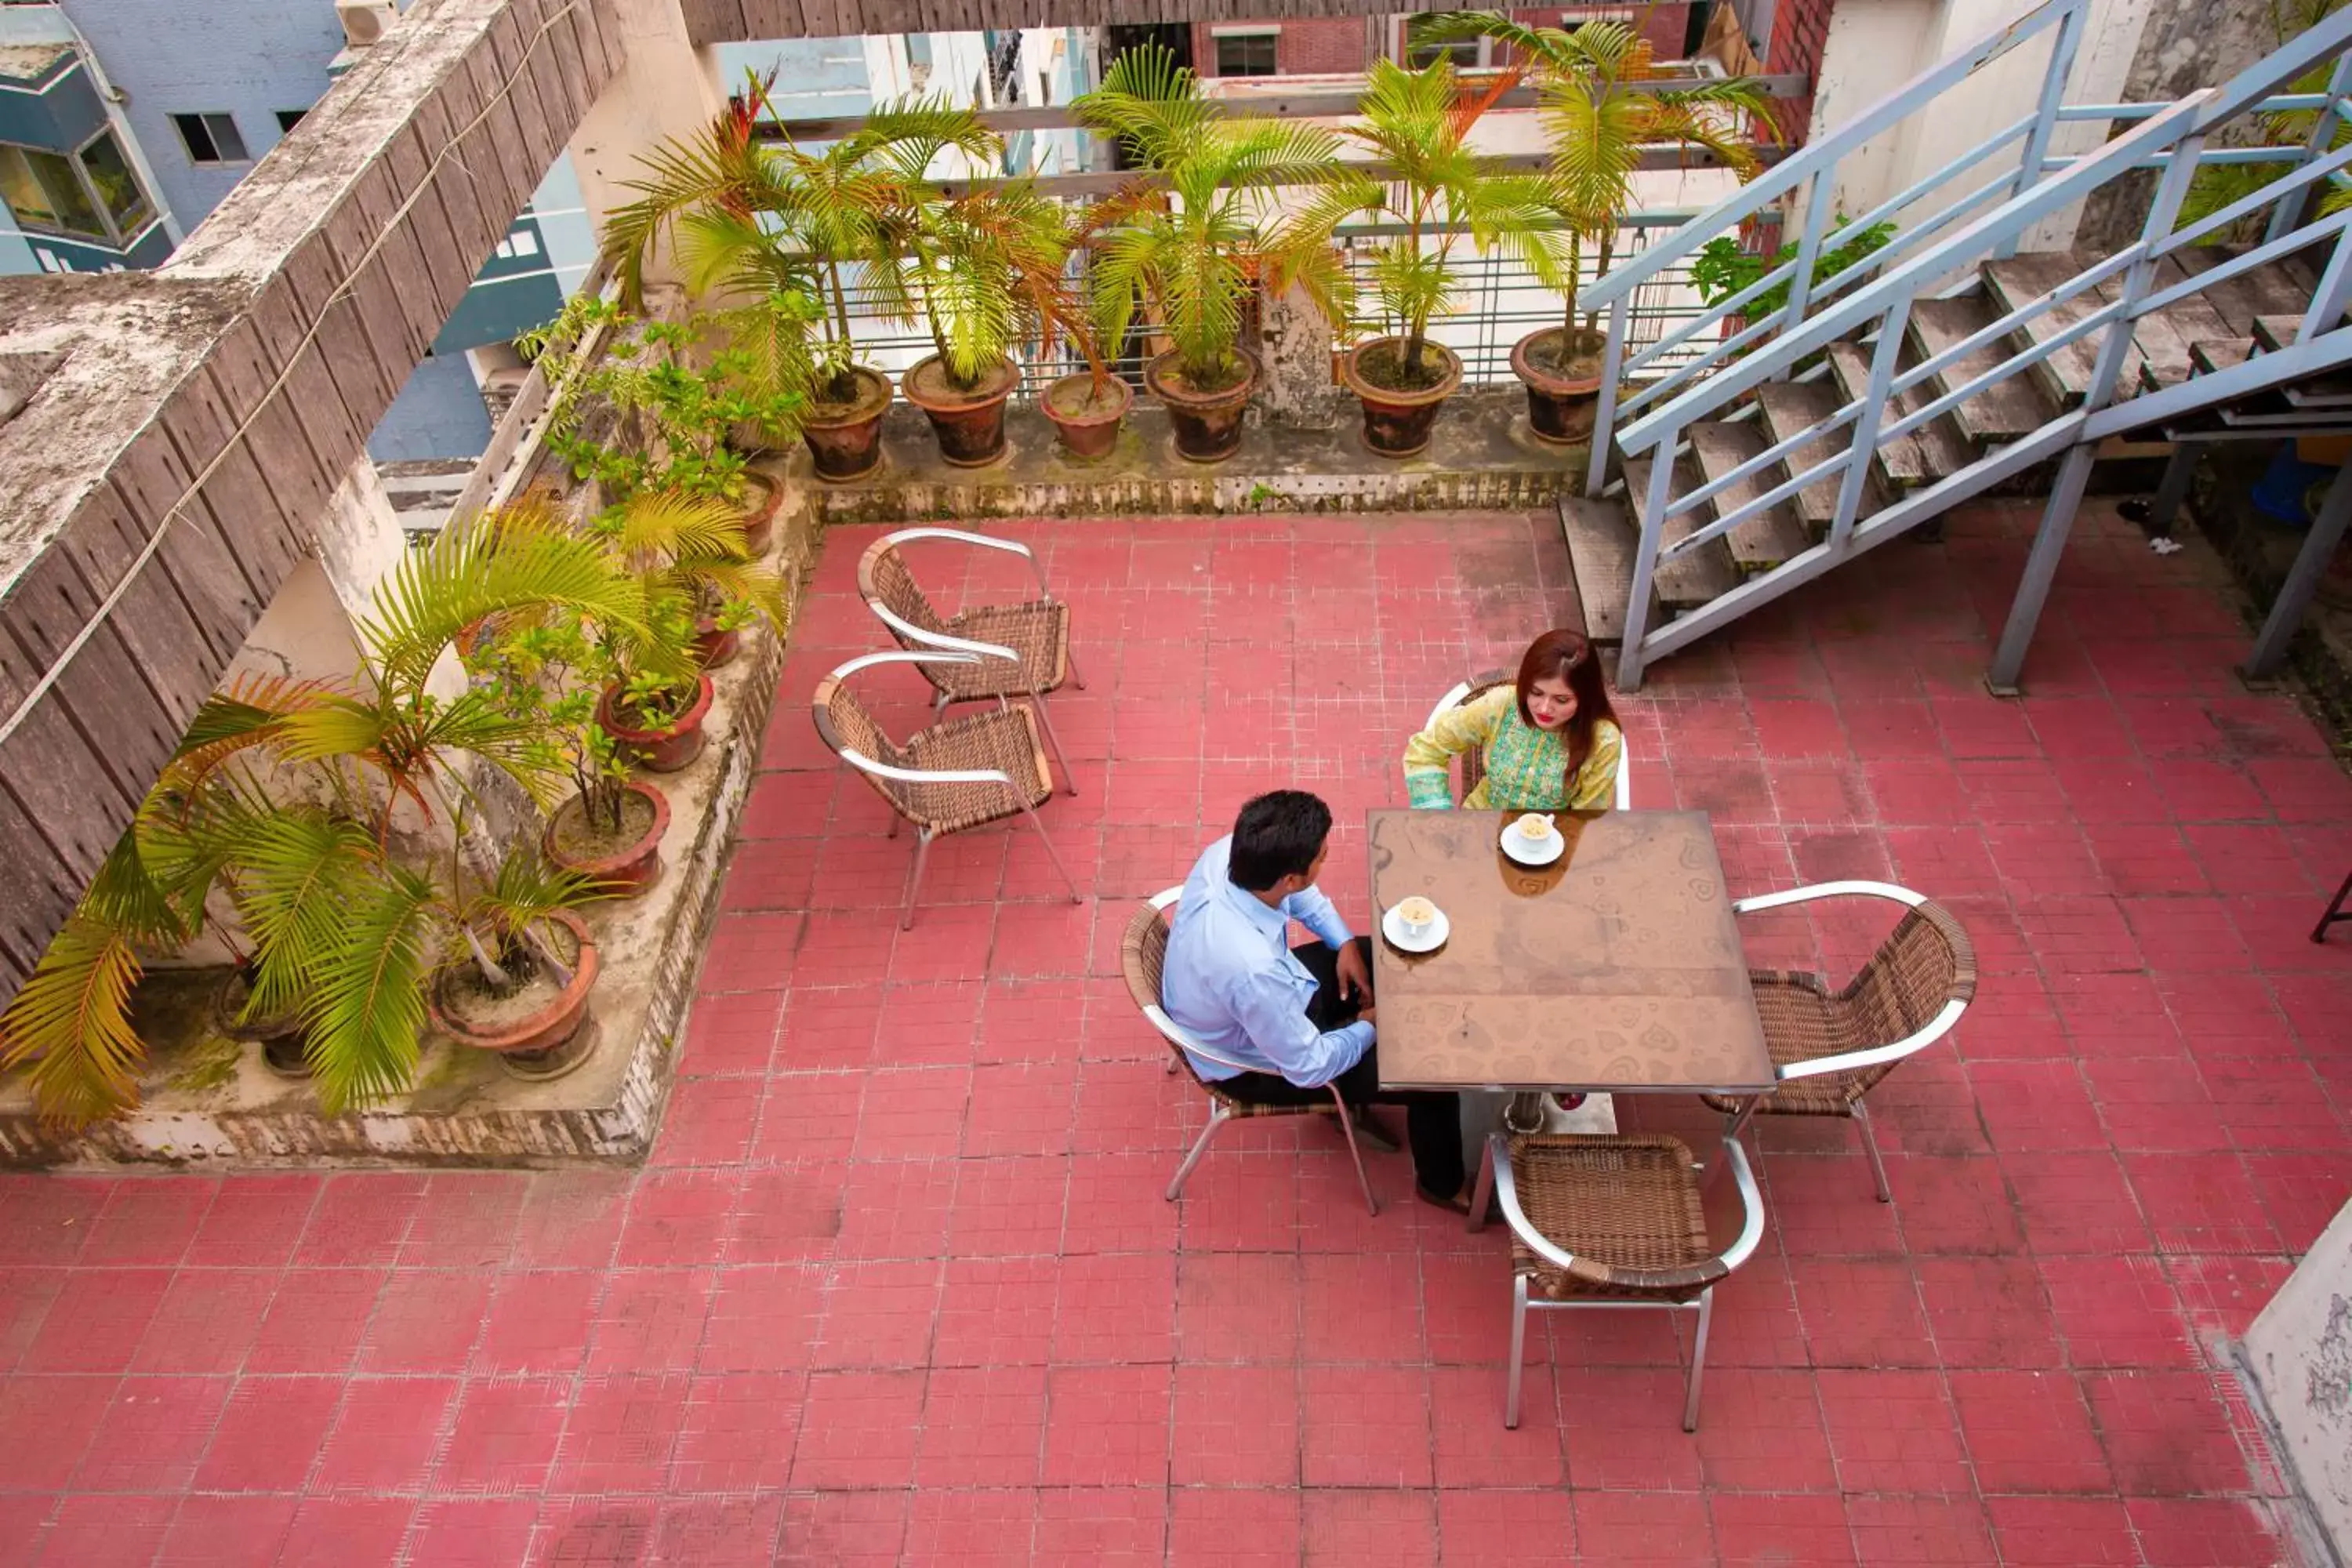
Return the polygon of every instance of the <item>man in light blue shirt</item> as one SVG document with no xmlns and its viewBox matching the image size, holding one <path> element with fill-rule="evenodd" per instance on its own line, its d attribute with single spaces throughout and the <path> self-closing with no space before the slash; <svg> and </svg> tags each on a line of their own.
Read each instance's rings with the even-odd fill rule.
<svg viewBox="0 0 2352 1568">
<path fill-rule="evenodd" d="M 1328 851 L 1331 813 L 1318 796 L 1301 791 L 1276 791 L 1253 798 L 1241 810 L 1233 834 L 1206 848 L 1188 877 L 1172 923 L 1163 967 L 1160 1000 L 1171 1019 L 1224 1061 L 1192 1057 L 1195 1070 L 1237 1099 L 1255 1104 L 1323 1103 L 1333 1082 L 1352 1108 L 1374 1102 L 1404 1104 L 1419 1195 L 1430 1202 L 1467 1212 L 1457 1098 L 1448 1093 L 1383 1091 L 1380 1086 L 1368 942 L 1356 936 L 1314 882 Z M 1292 949 L 1286 940 L 1292 919 L 1321 939 Z"/>
</svg>

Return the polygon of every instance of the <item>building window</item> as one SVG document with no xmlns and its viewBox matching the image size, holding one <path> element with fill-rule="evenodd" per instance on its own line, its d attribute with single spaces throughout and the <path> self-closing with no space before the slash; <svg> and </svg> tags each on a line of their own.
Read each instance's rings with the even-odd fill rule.
<svg viewBox="0 0 2352 1568">
<path fill-rule="evenodd" d="M 307 115 L 307 109 L 283 110 L 274 111 L 281 136 L 291 133 Z"/>
<path fill-rule="evenodd" d="M 23 228 L 87 238 L 119 247 L 134 237 L 152 216 L 153 207 L 122 155 L 111 132 L 106 130 L 69 155 L 51 150 L 0 144 L 0 193 Z"/>
<path fill-rule="evenodd" d="M 1218 77 L 1271 77 L 1277 74 L 1277 32 L 1272 31 L 1241 33 L 1220 33 L 1214 37 L 1215 73 Z"/>
<path fill-rule="evenodd" d="M 1476 37 L 1437 43 L 1416 42 L 1412 37 L 1412 27 L 1433 14 L 1415 14 L 1406 19 L 1401 42 L 1401 54 L 1406 68 L 1417 70 L 1425 68 L 1438 58 L 1449 59 L 1457 69 L 1475 68 L 1486 63 L 1487 40 Z"/>
<path fill-rule="evenodd" d="M 250 158 L 232 116 L 226 112 L 175 113 L 169 117 L 179 134 L 191 162 L 198 165 L 214 165 L 246 163 Z"/>
</svg>

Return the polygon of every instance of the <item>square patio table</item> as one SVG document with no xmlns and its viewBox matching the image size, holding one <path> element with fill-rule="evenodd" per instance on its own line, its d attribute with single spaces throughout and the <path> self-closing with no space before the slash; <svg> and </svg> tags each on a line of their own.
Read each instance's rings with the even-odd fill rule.
<svg viewBox="0 0 2352 1568">
<path fill-rule="evenodd" d="M 1549 868 L 1522 868 L 1503 854 L 1498 839 L 1512 813 L 1380 809 L 1368 814 L 1374 919 L 1414 893 L 1431 898 L 1450 921 L 1447 942 L 1425 956 L 1402 953 L 1376 933 L 1372 942 L 1381 1082 L 1388 1089 L 1518 1091 L 1511 1126 L 1529 1128 L 1535 1091 L 1717 1094 L 1752 1100 L 1776 1085 L 1710 821 L 1696 810 L 1552 813 L 1568 847 Z"/>
</svg>

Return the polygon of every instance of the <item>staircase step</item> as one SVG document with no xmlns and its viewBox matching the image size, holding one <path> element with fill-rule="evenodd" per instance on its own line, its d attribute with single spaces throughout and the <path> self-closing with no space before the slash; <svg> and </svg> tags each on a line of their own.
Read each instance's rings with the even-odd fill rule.
<svg viewBox="0 0 2352 1568">
<path fill-rule="evenodd" d="M 2249 337 L 2198 342 L 2191 345 L 2192 374 L 2212 374 L 2242 364 L 2254 353 L 2256 347 L 2254 340 Z"/>
<path fill-rule="evenodd" d="M 1948 418 L 1941 416 L 1901 437 L 1881 443 L 1876 455 L 1878 472 L 1893 489 L 1906 490 L 1928 485 L 1968 465 L 1974 458 L 1965 443 L 1952 432 Z M 1843 401 L 1853 402 L 1867 392 L 1872 357 L 1861 345 L 1845 342 L 1832 343 L 1828 351 L 1832 377 Z M 1906 416 L 1934 400 L 1926 384 L 1895 395 L 1888 420 Z"/>
<path fill-rule="evenodd" d="M 1620 646 L 1623 639 L 1639 536 L 1630 521 L 1630 508 L 1620 500 L 1593 500 L 1570 495 L 1560 498 L 1559 508 L 1588 637 L 1597 645 Z M 1652 621 L 1657 621 L 1654 594 Z"/>
<path fill-rule="evenodd" d="M 1977 394 L 1954 410 L 1956 423 L 1964 437 L 1978 444 L 2013 441 L 2056 417 L 2057 407 L 2029 375 L 2012 375 Z M 1907 327 L 1911 345 L 1925 362 L 1992 323 L 2000 314 L 1982 298 L 1915 300 Z M 1985 344 L 1930 379 L 1942 395 L 2011 357 L 1999 342 Z"/>
<path fill-rule="evenodd" d="M 2299 316 L 2307 305 L 2314 284 L 2306 269 L 2291 258 L 2208 286 L 2199 296 L 2226 323 L 2229 337 L 2253 336 L 2255 318 L 2267 315 Z M 2203 272 L 2240 253 L 2240 247 L 2192 247 L 2174 252 L 2158 261 L 2156 287 L 2162 288 Z"/>
<path fill-rule="evenodd" d="M 1740 578 L 1723 540 L 1718 537 L 1677 558 L 1660 558 L 1653 575 L 1654 590 L 1660 603 L 1670 612 L 1694 608 L 1714 600 L 1738 584 Z M 1629 512 L 1638 519 L 1648 492 L 1652 473 L 1651 458 L 1629 459 L 1624 465 Z M 1680 513 L 1668 521 L 1661 535 L 1661 551 L 1712 522 L 1704 506 Z M 1672 473 L 1669 494 L 1676 499 L 1696 489 L 1702 481 L 1689 462 L 1677 460 Z"/>
<path fill-rule="evenodd" d="M 1980 272 L 1995 315 L 2006 314 L 2071 280 L 2084 268 L 2070 253 L 2042 252 L 1987 262 Z M 2035 363 L 2032 372 L 2043 392 L 2063 408 L 2077 407 L 2086 398 L 2108 331 L 2103 328 L 2066 344 Z M 2053 338 L 2119 298 L 2118 279 L 2110 278 L 2060 302 L 2024 321 L 2011 336 L 2038 345 Z M 2126 351 L 2118 386 L 2126 395 L 2139 384 L 2139 368 L 2145 357 L 2136 347 Z"/>
<path fill-rule="evenodd" d="M 1822 383 L 1779 382 L 1761 384 L 1756 391 L 1766 431 L 1776 445 L 1836 412 L 1843 404 L 1833 389 Z M 1808 486 L 1795 497 L 1798 515 L 1815 532 L 1828 529 L 1834 518 L 1841 476 L 1833 476 Z M 1791 477 L 1834 456 L 1842 447 L 1839 433 L 1833 432 L 1807 444 L 1784 461 L 1788 475 Z"/>
<path fill-rule="evenodd" d="M 1744 575 L 1757 574 L 1779 566 L 1811 546 L 1810 531 L 1786 499 L 1737 526 L 1723 536 L 1735 567 Z M 1754 422 L 1700 422 L 1687 427 L 1699 471 L 1711 482 L 1765 451 L 1771 443 Z M 1785 481 L 1786 471 L 1774 464 L 1717 493 L 1708 504 L 1718 520 Z"/>
</svg>

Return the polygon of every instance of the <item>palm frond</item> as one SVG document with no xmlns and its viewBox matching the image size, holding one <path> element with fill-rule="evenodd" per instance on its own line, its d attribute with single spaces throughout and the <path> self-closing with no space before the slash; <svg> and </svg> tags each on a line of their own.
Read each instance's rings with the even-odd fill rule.
<svg viewBox="0 0 2352 1568">
<path fill-rule="evenodd" d="M 380 879 L 355 893 L 349 905 L 340 942 L 323 956 L 303 1006 L 306 1045 L 323 1110 L 332 1115 L 401 1092 L 413 1079 L 425 1014 L 423 984 L 436 902 L 436 889 L 425 877 L 395 865 L 383 868 Z"/>
<path fill-rule="evenodd" d="M 123 1111 L 138 1103 L 136 1068 L 145 1053 L 130 1022 L 130 995 L 142 970 L 136 944 L 126 930 L 78 911 L 52 940 L 35 971 L 0 1015 L 0 1066 L 26 1068 L 41 1117 L 54 1125 L 74 1129 Z"/>
<path fill-rule="evenodd" d="M 492 615 L 519 608 L 551 605 L 566 606 L 609 625 L 642 631 L 645 613 L 640 591 L 630 577 L 614 570 L 595 541 L 569 535 L 499 528 L 495 513 L 449 525 L 428 546 L 405 552 L 394 571 L 379 584 L 362 629 L 388 684 L 421 689 L 435 663 L 466 628 Z"/>
</svg>

